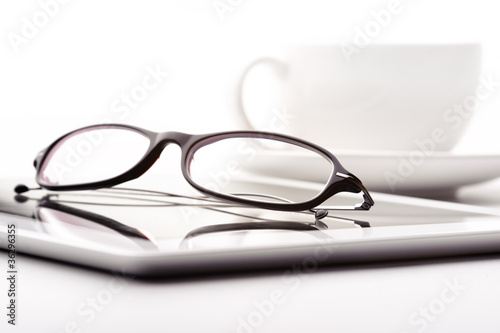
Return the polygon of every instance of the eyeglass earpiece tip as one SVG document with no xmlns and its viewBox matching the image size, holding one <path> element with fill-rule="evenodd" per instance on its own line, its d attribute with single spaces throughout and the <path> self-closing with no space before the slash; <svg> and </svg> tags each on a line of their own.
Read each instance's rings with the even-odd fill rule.
<svg viewBox="0 0 500 333">
<path fill-rule="evenodd" d="M 15 186 L 14 191 L 18 194 L 24 193 L 29 191 L 29 189 L 26 185 L 22 184 L 17 184 L 19 185 Z"/>
<path fill-rule="evenodd" d="M 15 186 L 14 191 L 18 194 L 19 194 L 34 190 L 40 190 L 41 188 L 42 187 L 34 188 L 28 188 L 26 185 L 22 184 L 17 184 L 19 185 Z"/>
</svg>

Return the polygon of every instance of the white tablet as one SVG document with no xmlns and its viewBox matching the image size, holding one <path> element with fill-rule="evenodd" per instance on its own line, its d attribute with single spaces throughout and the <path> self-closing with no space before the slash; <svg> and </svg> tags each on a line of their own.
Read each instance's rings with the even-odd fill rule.
<svg viewBox="0 0 500 333">
<path fill-rule="evenodd" d="M 478 254 L 500 252 L 500 218 L 494 211 L 474 206 L 378 193 L 371 193 L 376 203 L 370 211 L 333 211 L 319 222 L 311 212 L 278 212 L 218 203 L 212 199 L 192 198 L 195 193 L 187 188 L 176 189 L 186 197 L 177 197 L 156 188 L 157 192 L 119 189 L 57 193 L 39 190 L 18 195 L 12 190 L 19 180 L 4 179 L 0 196 L 0 246 L 10 254 L 23 253 L 105 270 L 143 276 L 181 275 L 223 271 L 281 268 L 308 272 L 324 265 Z M 279 186 L 288 191 L 307 191 L 317 187 L 315 183 L 288 184 L 284 181 Z M 335 205 L 352 198 L 338 195 L 329 200 Z M 145 188 L 139 181 L 125 186 L 136 188 Z M 156 187 L 163 187 L 167 180 Z"/>
</svg>

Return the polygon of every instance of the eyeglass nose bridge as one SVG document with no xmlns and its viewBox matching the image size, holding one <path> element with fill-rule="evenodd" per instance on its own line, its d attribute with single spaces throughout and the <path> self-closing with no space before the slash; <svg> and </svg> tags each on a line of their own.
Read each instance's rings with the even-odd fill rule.
<svg viewBox="0 0 500 333">
<path fill-rule="evenodd" d="M 167 132 L 156 133 L 152 132 L 149 134 L 150 140 L 150 146 L 146 154 L 143 158 L 134 169 L 135 169 L 141 174 L 145 173 L 156 161 L 159 158 L 166 147 L 172 144 L 177 145 L 181 150 L 183 156 L 185 153 L 185 151 L 193 137 L 192 135 L 180 132 L 171 131 Z"/>
<path fill-rule="evenodd" d="M 177 145 L 181 150 L 181 162 L 182 172 L 187 181 L 190 181 L 189 173 L 186 170 L 186 160 L 188 156 L 190 148 L 194 146 L 198 141 L 206 139 L 206 135 L 196 135 L 174 131 L 165 132 L 157 133 L 154 138 L 151 138 L 152 142 L 146 157 L 143 161 L 146 164 L 151 164 L 148 168 L 159 158 L 165 148 L 171 144 Z"/>
<path fill-rule="evenodd" d="M 186 146 L 192 139 L 193 135 L 181 132 L 171 131 L 166 132 L 158 133 L 153 142 L 153 145 L 161 147 L 163 149 L 170 144 L 175 144 L 182 148 Z"/>
</svg>

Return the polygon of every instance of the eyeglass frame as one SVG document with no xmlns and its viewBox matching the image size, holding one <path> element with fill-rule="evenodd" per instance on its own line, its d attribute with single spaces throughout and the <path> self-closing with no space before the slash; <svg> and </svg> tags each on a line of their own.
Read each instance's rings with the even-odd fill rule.
<svg viewBox="0 0 500 333">
<path fill-rule="evenodd" d="M 223 201 L 272 210 L 285 211 L 295 211 L 312 210 L 331 197 L 340 192 L 363 193 L 364 202 L 360 205 L 345 210 L 368 210 L 375 204 L 368 191 L 359 179 L 344 168 L 335 156 L 324 148 L 306 140 L 278 133 L 259 131 L 236 131 L 218 132 L 206 134 L 190 134 L 174 131 L 156 132 L 130 125 L 120 124 L 100 124 L 83 127 L 72 131 L 60 137 L 35 157 L 34 164 L 36 171 L 36 182 L 43 188 L 54 191 L 92 190 L 103 188 L 109 188 L 137 178 L 147 172 L 160 156 L 164 149 L 170 144 L 177 144 L 181 150 L 181 170 L 184 178 L 190 185 L 200 192 Z M 267 202 L 245 198 L 213 191 L 198 184 L 190 177 L 190 160 L 196 151 L 202 147 L 227 138 L 249 138 L 275 140 L 301 147 L 318 153 L 333 164 L 333 170 L 322 191 L 311 199 L 303 202 Z M 104 180 L 89 183 L 66 185 L 53 185 L 47 184 L 41 180 L 42 167 L 52 151 L 63 140 L 78 132 L 95 129 L 111 129 L 115 128 L 134 131 L 148 138 L 150 142 L 148 148 L 140 160 L 132 167 L 120 175 Z"/>
</svg>

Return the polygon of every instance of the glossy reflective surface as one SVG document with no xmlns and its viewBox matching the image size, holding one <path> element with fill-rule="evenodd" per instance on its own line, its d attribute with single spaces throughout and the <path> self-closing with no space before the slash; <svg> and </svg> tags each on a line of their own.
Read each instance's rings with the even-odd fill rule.
<svg viewBox="0 0 500 333">
<path fill-rule="evenodd" d="M 462 222 L 487 216 L 482 212 L 464 211 L 438 206 L 422 205 L 427 201 L 418 199 L 395 202 L 388 196 L 369 212 L 343 212 L 317 221 L 312 212 L 278 212 L 223 203 L 191 192 L 186 195 L 175 195 L 168 192 L 118 188 L 92 191 L 57 193 L 42 190 L 16 195 L 12 190 L 16 182 L 6 182 L 1 195 L 0 212 L 29 217 L 31 229 L 61 239 L 84 243 L 90 245 L 153 251 L 160 249 L 173 251 L 208 248 L 230 249 L 236 247 L 250 247 L 281 244 L 307 244 L 319 239 L 336 239 L 349 230 L 348 234 L 366 234 L 376 227 L 426 225 Z M 347 204 L 352 198 L 337 196 L 334 204 Z M 272 189 L 276 191 L 291 191 L 284 183 Z M 304 187 L 300 190 L 306 194 L 315 192 L 314 184 L 311 189 Z"/>
</svg>

